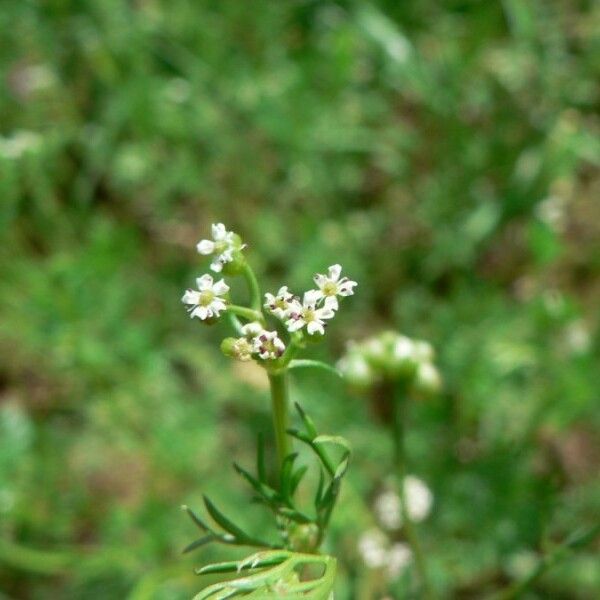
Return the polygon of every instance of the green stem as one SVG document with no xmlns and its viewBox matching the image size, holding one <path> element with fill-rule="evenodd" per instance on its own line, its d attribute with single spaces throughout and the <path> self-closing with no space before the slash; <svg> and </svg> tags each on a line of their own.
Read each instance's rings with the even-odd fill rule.
<svg viewBox="0 0 600 600">
<path fill-rule="evenodd" d="M 231 304 L 227 306 L 227 311 L 234 315 L 242 317 L 250 321 L 258 321 L 264 324 L 264 317 L 261 311 L 258 311 L 251 308 Z"/>
<path fill-rule="evenodd" d="M 286 432 L 289 427 L 288 406 L 288 393 L 287 372 L 285 370 L 275 373 L 268 373 L 271 394 L 273 415 L 273 423 L 274 429 L 279 473 L 281 470 L 285 457 L 291 453 L 291 440 Z"/>
<path fill-rule="evenodd" d="M 399 394 L 392 398 L 393 406 L 393 427 L 392 431 L 394 443 L 394 462 L 399 479 L 399 492 L 403 525 L 406 537 L 413 553 L 416 568 L 421 582 L 424 599 L 433 599 L 433 595 L 429 581 L 425 557 L 417 534 L 415 525 L 409 513 L 405 488 L 405 479 L 407 475 L 407 465 L 405 449 L 405 436 L 403 408 L 407 400 Z"/>
<path fill-rule="evenodd" d="M 258 282 L 254 272 L 248 263 L 245 263 L 243 268 L 242 273 L 246 280 L 250 293 L 250 304 L 257 312 L 262 312 L 262 296 Z"/>
</svg>

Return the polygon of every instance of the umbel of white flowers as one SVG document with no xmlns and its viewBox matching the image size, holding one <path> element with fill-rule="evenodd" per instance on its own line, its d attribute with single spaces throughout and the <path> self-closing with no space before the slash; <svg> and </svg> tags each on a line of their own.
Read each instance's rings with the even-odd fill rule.
<svg viewBox="0 0 600 600">
<path fill-rule="evenodd" d="M 441 389 L 442 381 L 438 370 L 434 363 L 435 353 L 431 345 L 427 341 L 413 339 L 393 331 L 386 331 L 362 341 L 349 344 L 348 349 L 337 365 L 350 385 L 360 389 L 368 388 L 383 380 L 405 380 L 415 393 L 425 396 L 436 394 Z"/>
<path fill-rule="evenodd" d="M 324 334 L 327 322 L 335 316 L 342 298 L 353 295 L 356 282 L 341 276 L 342 268 L 338 263 L 328 268 L 327 274 L 315 274 L 314 279 L 317 288 L 304 292 L 302 300 L 291 292 L 287 286 L 281 287 L 276 295 L 269 293 L 265 294 L 264 309 L 279 322 L 280 326 L 292 334 L 312 336 Z M 255 319 L 241 327 L 241 337 L 224 339 L 221 347 L 225 354 L 242 361 L 254 359 L 275 360 L 282 356 L 286 347 L 276 328 L 268 330 L 264 324 Z M 198 290 L 188 289 L 181 298 L 192 318 L 197 318 L 206 323 L 213 323 L 220 318 L 221 314 L 229 309 L 237 315 L 240 307 L 233 307 L 229 299 L 229 287 L 223 279 L 215 282 L 209 273 L 196 279 Z M 210 267 L 214 272 L 237 276 L 246 264 L 243 251 L 246 247 L 239 235 L 226 229 L 224 224 L 218 223 L 211 226 L 212 239 L 203 239 L 196 246 L 198 253 L 213 257 Z"/>
</svg>

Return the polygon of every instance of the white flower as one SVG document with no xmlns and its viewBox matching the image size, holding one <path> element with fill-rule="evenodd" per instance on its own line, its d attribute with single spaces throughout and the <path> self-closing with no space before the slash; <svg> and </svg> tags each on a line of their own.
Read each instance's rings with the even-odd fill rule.
<svg viewBox="0 0 600 600">
<path fill-rule="evenodd" d="M 299 330 L 305 326 L 309 335 L 312 335 L 317 332 L 324 335 L 325 325 L 324 320 L 334 318 L 335 312 L 332 306 L 333 301 L 338 302 L 335 298 L 331 297 L 325 298 L 324 305 L 317 309 L 317 303 L 322 297 L 321 293 L 317 290 L 310 290 L 304 294 L 302 305 L 297 299 L 292 300 L 288 312 L 286 324 L 288 331 L 293 332 Z"/>
<path fill-rule="evenodd" d="M 358 545 L 358 550 L 366 566 L 370 568 L 375 569 L 385 566 L 387 559 L 387 538 L 379 529 L 372 529 L 367 531 L 359 538 Z"/>
<path fill-rule="evenodd" d="M 253 339 L 258 335 L 264 330 L 263 325 L 257 321 L 253 321 L 246 324 L 241 328 L 241 333 L 249 339 Z"/>
<path fill-rule="evenodd" d="M 388 578 L 391 580 L 397 579 L 411 562 L 412 560 L 412 552 L 407 544 L 400 542 L 393 544 L 387 554 L 387 561 L 386 570 Z"/>
<path fill-rule="evenodd" d="M 374 503 L 374 510 L 378 520 L 385 529 L 391 531 L 399 529 L 402 523 L 401 504 L 400 497 L 395 491 L 387 490 L 380 494 L 376 499 Z"/>
<path fill-rule="evenodd" d="M 356 350 L 353 349 L 340 359 L 336 365 L 338 369 L 349 383 L 358 387 L 367 386 L 374 382 L 375 376 L 371 367 L 362 354 Z"/>
<path fill-rule="evenodd" d="M 409 475 L 404 479 L 404 489 L 407 505 L 408 513 L 412 521 L 419 522 L 425 519 L 430 513 L 433 501 L 432 493 L 424 482 L 415 476 Z M 376 499 L 374 503 L 374 510 L 378 520 L 384 529 L 391 531 L 399 530 L 403 523 L 401 500 L 399 495 L 396 491 L 388 489 L 380 494 Z"/>
<path fill-rule="evenodd" d="M 439 392 L 442 386 L 442 379 L 438 370 L 434 365 L 428 362 L 423 362 L 418 365 L 415 381 L 415 389 L 425 394 L 426 395 L 435 394 Z"/>
<path fill-rule="evenodd" d="M 394 343 L 393 348 L 393 355 L 396 360 L 400 362 L 404 362 L 413 359 L 415 354 L 415 345 L 413 341 L 409 338 L 402 335 L 398 335 Z"/>
<path fill-rule="evenodd" d="M 410 563 L 412 559 L 412 553 L 410 549 L 406 544 L 398 542 L 390 546 L 388 538 L 379 529 L 372 529 L 365 532 L 360 538 L 358 542 L 358 550 L 366 566 L 371 569 L 382 569 L 389 580 L 395 580 Z"/>
<path fill-rule="evenodd" d="M 287 317 L 291 302 L 290 302 L 293 298 L 293 294 L 289 292 L 287 286 L 283 286 L 279 290 L 276 295 L 269 293 L 265 293 L 265 301 L 264 308 L 268 310 L 272 314 L 280 319 L 284 319 Z"/>
<path fill-rule="evenodd" d="M 228 232 L 222 223 L 218 223 L 211 226 L 213 240 L 203 239 L 197 245 L 197 251 L 203 255 L 215 255 L 211 265 L 211 269 L 216 272 L 220 272 L 225 264 L 233 260 L 233 252 L 236 248 L 236 241 L 234 232 Z"/>
<path fill-rule="evenodd" d="M 407 504 L 408 514 L 412 520 L 418 522 L 424 520 L 430 513 L 433 502 L 433 496 L 427 485 L 420 479 L 411 475 L 407 475 L 404 480 L 404 488 Z"/>
<path fill-rule="evenodd" d="M 273 360 L 279 358 L 285 350 L 285 345 L 278 335 L 276 331 L 269 331 L 263 330 L 255 337 L 253 342 L 254 346 L 254 350 L 263 360 Z"/>
<path fill-rule="evenodd" d="M 189 305 L 188 311 L 191 317 L 197 317 L 203 320 L 213 317 L 218 317 L 221 311 L 226 310 L 226 303 L 223 297 L 229 290 L 229 286 L 225 284 L 223 279 L 213 284 L 212 275 L 206 274 L 196 280 L 198 291 L 190 289 L 186 290 L 182 298 L 182 302 Z"/>
<path fill-rule="evenodd" d="M 358 283 L 350 280 L 346 277 L 340 278 L 342 267 L 338 264 L 328 267 L 328 276 L 321 274 L 315 275 L 314 280 L 316 284 L 319 288 L 318 292 L 322 298 L 331 299 L 330 303 L 330 307 L 337 311 L 338 308 L 338 301 L 337 296 L 348 296 L 354 293 L 353 289 Z"/>
</svg>

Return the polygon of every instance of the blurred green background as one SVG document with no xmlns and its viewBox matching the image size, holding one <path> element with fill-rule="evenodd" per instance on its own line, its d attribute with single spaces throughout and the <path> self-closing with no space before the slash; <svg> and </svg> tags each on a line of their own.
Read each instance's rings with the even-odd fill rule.
<svg viewBox="0 0 600 600">
<path fill-rule="evenodd" d="M 339 261 L 360 286 L 313 355 L 335 361 L 347 343 L 388 327 L 432 341 L 446 385 L 442 397 L 413 406 L 409 448 L 412 471 L 428 483 L 435 497 L 432 515 L 420 528 L 437 590 L 447 598 L 480 598 L 526 570 L 534 553 L 600 516 L 599 306 L 600 274 L 600 4 L 592 1 L 529 0 L 369 1 L 4 0 L 0 9 L 0 237 L 0 599 L 186 599 L 203 586 L 192 568 L 233 552 L 210 546 L 183 558 L 179 552 L 197 533 L 178 508 L 183 502 L 200 509 L 203 491 L 251 527 L 261 527 L 266 517 L 245 509 L 249 494 L 226 465 L 250 462 L 257 430 L 269 430 L 270 414 L 264 382 L 253 369 L 235 366 L 217 351 L 226 325 L 207 328 L 190 321 L 179 301 L 183 290 L 208 268 L 193 248 L 216 220 L 241 233 L 266 289 L 309 287 L 311 274 Z M 390 445 L 363 398 L 347 393 L 327 378 L 304 373 L 294 378 L 293 396 L 311 412 L 321 430 L 348 437 L 356 453 L 326 549 L 341 557 L 338 598 L 359 598 L 367 576 L 356 552 L 356 539 L 374 523 L 369 501 L 388 472 Z M 530 598 L 600 598 L 600 548 L 597 541 L 541 578 Z M 406 597 L 397 585 L 392 598 Z"/>
</svg>

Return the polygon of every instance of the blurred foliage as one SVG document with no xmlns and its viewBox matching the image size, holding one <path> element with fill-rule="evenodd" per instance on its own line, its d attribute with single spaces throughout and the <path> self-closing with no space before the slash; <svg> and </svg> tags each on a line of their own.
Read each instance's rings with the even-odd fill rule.
<svg viewBox="0 0 600 600">
<path fill-rule="evenodd" d="M 215 220 L 243 234 L 255 265 L 269 282 L 300 288 L 314 272 L 338 261 L 361 284 L 314 357 L 336 359 L 347 341 L 389 327 L 432 342 L 447 386 L 443 397 L 414 405 L 408 442 L 411 464 L 436 494 L 433 515 L 421 528 L 436 588 L 447 597 L 483 597 L 526 569 L 532 554 L 600 515 L 600 448 L 598 307 L 600 299 L 600 122 L 600 4 L 588 0 L 420 1 L 365 0 L 209 1 L 162 0 L 4 0 L 0 14 L 3 43 L 0 52 L 0 444 L 0 589 L 2 598 L 188 598 L 202 587 L 191 567 L 236 557 L 209 546 L 190 558 L 179 555 L 191 533 L 178 505 L 200 506 L 205 491 L 233 515 L 247 498 L 225 463 L 249 461 L 256 431 L 270 429 L 264 381 L 251 368 L 233 367 L 217 351 L 226 328 L 191 324 L 179 302 L 182 289 L 205 269 L 193 247 Z M 374 522 L 368 503 L 388 473 L 390 445 L 363 399 L 347 394 L 327 377 L 298 373 L 293 393 L 321 424 L 352 441 L 355 456 L 325 550 L 338 557 L 337 598 L 369 598 L 369 577 L 356 554 L 356 538 Z M 596 543 L 539 579 L 531 598 L 597 598 L 600 594 L 599 547 Z M 261 532 L 261 513 L 242 512 L 247 526 Z M 393 597 L 405 597 L 398 582 Z"/>
</svg>

